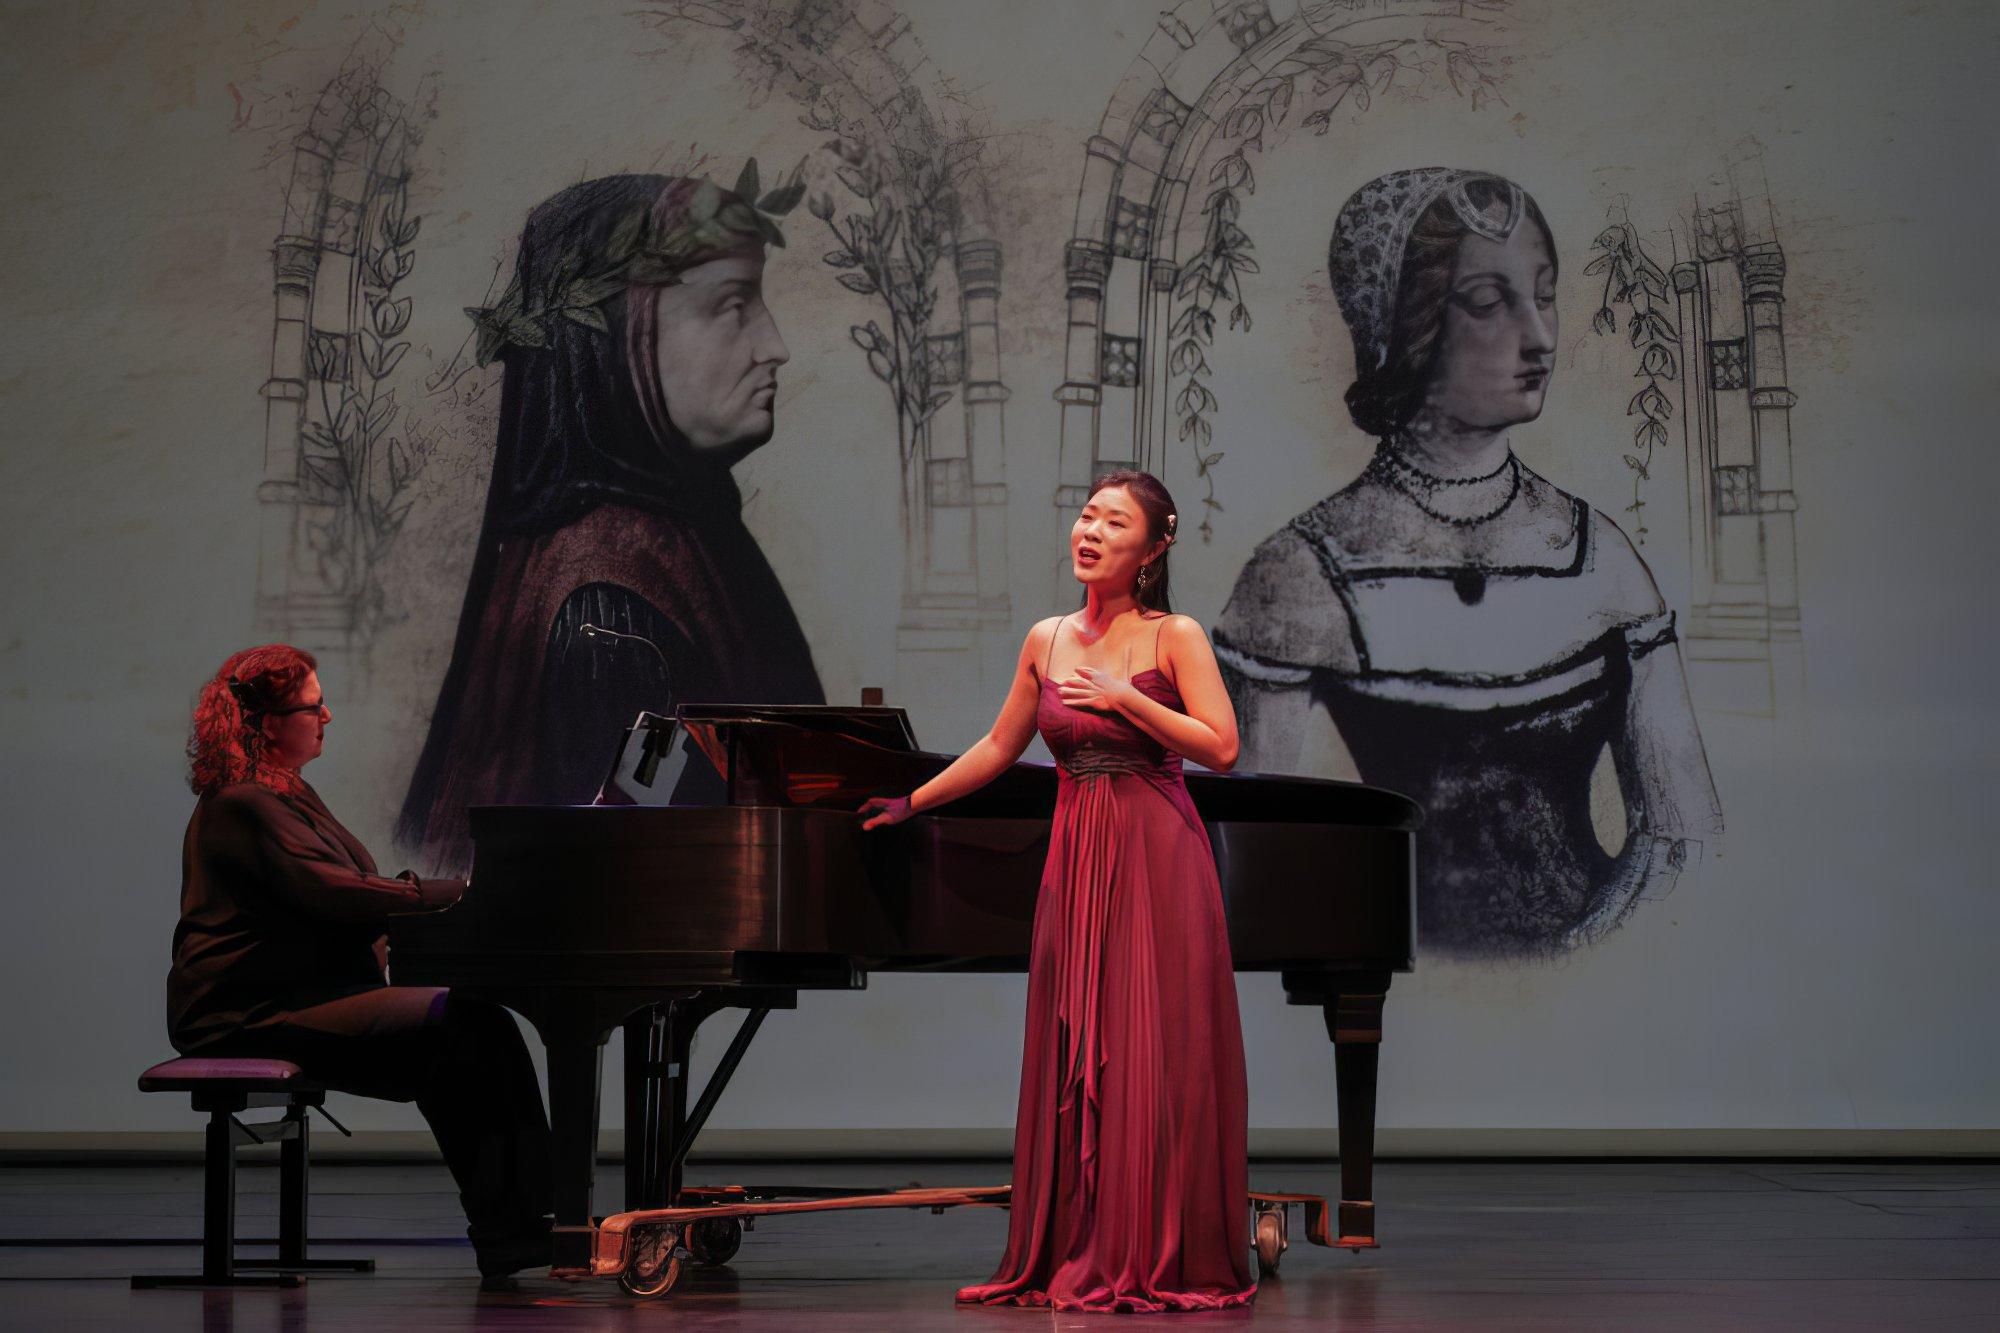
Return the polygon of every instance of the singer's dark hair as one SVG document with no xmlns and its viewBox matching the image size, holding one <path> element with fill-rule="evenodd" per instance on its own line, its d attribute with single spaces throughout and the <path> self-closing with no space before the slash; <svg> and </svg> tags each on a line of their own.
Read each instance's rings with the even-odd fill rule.
<svg viewBox="0 0 2000 1333">
<path fill-rule="evenodd" d="M 1149 543 L 1169 538 L 1168 519 L 1177 512 L 1173 499 L 1160 480 L 1148 472 L 1132 469 L 1123 469 L 1100 476 L 1092 485 L 1090 493 L 1092 498 L 1107 488 L 1121 487 L 1127 490 L 1144 515 Z M 1171 541 L 1151 563 L 1145 586 L 1135 589 L 1135 599 L 1142 608 L 1171 613 L 1169 558 L 1172 546 Z"/>
<path fill-rule="evenodd" d="M 263 716 L 274 709 L 290 706 L 318 664 L 312 654 L 287 644 L 269 644 L 246 649 L 230 655 L 197 695 L 187 747 L 189 787 L 198 795 L 208 795 L 224 786 L 248 781 L 284 792 L 294 792 L 303 784 L 295 771 L 263 764 Z"/>
</svg>

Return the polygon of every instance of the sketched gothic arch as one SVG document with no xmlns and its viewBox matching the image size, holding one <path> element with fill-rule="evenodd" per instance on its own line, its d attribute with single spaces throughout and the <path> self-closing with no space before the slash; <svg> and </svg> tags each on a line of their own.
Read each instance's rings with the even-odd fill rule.
<svg viewBox="0 0 2000 1333">
<path fill-rule="evenodd" d="M 900 346 L 893 317 L 888 359 L 900 376 L 909 378 L 919 357 L 930 389 L 957 397 L 959 410 L 930 416 L 899 431 L 905 533 L 904 610 L 901 639 L 930 638 L 975 624 L 1011 628 L 1006 562 L 1005 404 L 1010 395 L 1002 376 L 997 325 L 1003 255 L 983 190 L 957 190 L 945 236 L 944 263 L 936 270 L 937 310 L 945 315 L 914 330 L 917 346 Z M 891 161 L 904 152 L 943 153 L 942 130 L 913 78 L 915 64 L 898 58 L 894 45 L 908 33 L 909 19 L 886 11 L 872 29 L 859 12 L 842 9 L 847 25 L 801 47 L 804 66 L 827 84 L 849 90 L 872 150 Z M 907 274 L 908 262 L 898 260 L 896 270 Z"/>
<path fill-rule="evenodd" d="M 273 245 L 275 311 L 269 376 L 261 390 L 266 406 L 256 618 L 259 631 L 319 652 L 355 652 L 360 664 L 384 614 L 378 566 L 403 524 L 421 456 L 396 433 L 394 390 L 385 386 L 408 348 L 398 337 L 409 326 L 410 302 L 393 291 L 411 271 L 417 220 L 408 216 L 409 155 L 414 139 L 406 106 L 382 87 L 371 64 L 352 61 L 324 87 L 292 149 L 281 230 Z"/>
<path fill-rule="evenodd" d="M 1445 63 L 1450 84 L 1478 101 L 1492 81 L 1477 67 L 1478 41 L 1493 39 L 1508 0 L 1184 0 L 1162 16 L 1110 100 L 1096 134 L 1087 141 L 1074 232 L 1064 251 L 1068 314 L 1064 381 L 1054 395 L 1060 406 L 1060 464 L 1054 506 L 1067 511 L 1083 504 L 1091 477 L 1114 468 L 1139 466 L 1160 475 L 1171 486 L 1200 482 L 1204 538 L 1215 503 L 1210 463 L 1214 456 L 1201 396 L 1206 392 L 1178 365 L 1176 320 L 1189 318 L 1189 237 L 1201 238 L 1205 204 L 1217 182 L 1199 176 L 1236 115 L 1266 91 L 1307 43 L 1350 48 L 1358 55 L 1364 91 L 1374 57 L 1414 71 L 1414 58 Z M 1283 131 L 1267 115 L 1251 138 Z M 1280 94 L 1287 109 L 1297 101 L 1289 84 Z M 1297 124 L 1313 123 L 1300 102 Z M 1184 510 L 1197 497 L 1181 495 Z"/>
<path fill-rule="evenodd" d="M 904 569 L 897 641 L 911 680 L 961 674 L 946 659 L 973 670 L 989 650 L 1011 648 L 1012 615 L 1007 566 L 1005 404 L 1010 395 L 1000 362 L 999 319 L 1003 250 L 978 170 L 944 172 L 943 199 L 927 191 L 938 163 L 955 163 L 962 148 L 917 79 L 930 60 L 907 17 L 884 0 L 655 0 L 641 13 L 656 24 L 685 23 L 730 31 L 745 76 L 801 105 L 801 123 L 869 153 L 894 184 L 899 230 L 890 262 L 838 264 L 836 256 L 859 257 L 843 238 L 826 257 L 844 288 L 870 299 L 872 317 L 851 329 L 852 340 L 890 393 L 896 411 Z M 822 228 L 849 225 L 868 208 L 849 209 L 860 163 L 848 160 L 834 167 L 847 197 L 818 196 L 813 213 Z M 935 253 L 914 255 L 918 267 L 929 263 L 929 290 L 911 262 L 911 223 L 926 206 L 942 207 L 946 215 Z M 820 203 L 846 214 L 827 217 Z"/>
</svg>

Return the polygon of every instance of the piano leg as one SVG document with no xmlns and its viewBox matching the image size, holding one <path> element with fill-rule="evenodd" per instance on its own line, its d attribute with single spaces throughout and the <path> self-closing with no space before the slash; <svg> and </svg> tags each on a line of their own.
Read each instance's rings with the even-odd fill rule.
<svg viewBox="0 0 2000 1333">
<path fill-rule="evenodd" d="M 662 1081 L 653 1099 L 656 1115 L 653 1125 L 652 1160 L 648 1207 L 675 1207 L 680 1197 L 689 1138 L 698 1134 L 715 1099 L 726 1086 L 764 1011 L 758 1009 L 756 1020 L 747 1022 L 711 1075 L 704 1089 L 697 1119 L 690 1115 L 689 1102 L 692 1044 L 701 1024 L 724 1008 L 730 1006 L 727 997 L 711 989 L 661 1007 L 666 1015 L 658 1040 L 661 1053 L 658 1070 Z"/>
<path fill-rule="evenodd" d="M 593 1242 L 592 1201 L 600 1106 L 601 1048 L 609 1032 L 587 1025 L 537 1023 L 546 1050 L 550 1108 L 554 1224 L 554 1272 L 588 1270 Z"/>
<path fill-rule="evenodd" d="M 716 1010 L 711 997 L 704 995 L 668 1005 L 664 1036 L 665 1078 L 659 1096 L 659 1131 L 653 1150 L 656 1159 L 654 1185 L 661 1203 L 656 1206 L 673 1206 L 679 1197 L 683 1179 L 681 1143 L 687 1128 L 689 1070 L 694 1035 L 701 1022 Z"/>
<path fill-rule="evenodd" d="M 1334 1045 L 1341 1182 L 1336 1246 L 1354 1249 L 1376 1247 L 1372 1178 L 1381 1017 L 1390 978 L 1388 973 L 1357 973 L 1334 976 L 1325 996 L 1323 1011 L 1328 1033 Z"/>
<path fill-rule="evenodd" d="M 623 1025 L 623 1051 L 625 1126 L 624 1198 L 627 1211 L 665 1206 L 655 1186 L 660 1111 L 662 1044 L 669 1006 L 662 1004 L 648 1007 L 630 1016 Z"/>
<path fill-rule="evenodd" d="M 625 1201 L 628 1210 L 670 1207 L 678 1199 L 682 1183 L 681 1144 L 688 1131 L 688 1080 L 693 1039 L 698 1026 L 720 1006 L 715 996 L 704 993 L 655 1004 L 629 1017 L 623 1026 L 626 1124 Z"/>
</svg>

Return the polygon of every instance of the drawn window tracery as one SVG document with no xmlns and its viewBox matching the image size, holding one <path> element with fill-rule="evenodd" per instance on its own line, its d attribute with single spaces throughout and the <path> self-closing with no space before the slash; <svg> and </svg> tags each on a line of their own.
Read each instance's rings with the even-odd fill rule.
<svg viewBox="0 0 2000 1333">
<path fill-rule="evenodd" d="M 927 466 L 927 474 L 930 504 L 936 507 L 960 507 L 970 505 L 972 498 L 968 460 L 961 458 L 934 459 Z"/>
<path fill-rule="evenodd" d="M 1190 108 L 1169 90 L 1163 87 L 1153 91 L 1140 118 L 1140 131 L 1164 148 L 1169 147 L 1186 124 Z"/>
<path fill-rule="evenodd" d="M 327 330 L 311 329 L 307 351 L 307 365 L 312 378 L 330 383 L 352 383 L 352 335 Z"/>
<path fill-rule="evenodd" d="M 1754 467 L 1746 465 L 1727 465 L 1714 468 L 1718 512 L 1723 515 L 1747 515 L 1756 513 L 1755 494 L 1757 490 Z"/>
<path fill-rule="evenodd" d="M 1138 385 L 1142 340 L 1138 337 L 1127 337 L 1105 333 L 1101 339 L 1100 360 L 1100 380 L 1106 386 L 1132 388 Z"/>
<path fill-rule="evenodd" d="M 1112 229 L 1111 248 L 1115 255 L 1128 258 L 1144 257 L 1149 254 L 1155 211 L 1152 206 L 1121 197 L 1116 200 Z"/>
<path fill-rule="evenodd" d="M 1744 389 L 1749 385 L 1745 345 L 1743 339 L 1713 341 L 1709 343 L 1710 377 L 1712 388 L 1719 391 Z"/>
<path fill-rule="evenodd" d="M 1266 0 L 1247 0 L 1247 2 L 1221 16 L 1226 33 L 1239 50 L 1246 52 L 1272 34 L 1277 26 Z"/>
<path fill-rule="evenodd" d="M 956 385 L 964 382 L 964 342 L 962 332 L 928 336 L 927 353 L 930 365 L 931 380 L 934 385 Z"/>
</svg>

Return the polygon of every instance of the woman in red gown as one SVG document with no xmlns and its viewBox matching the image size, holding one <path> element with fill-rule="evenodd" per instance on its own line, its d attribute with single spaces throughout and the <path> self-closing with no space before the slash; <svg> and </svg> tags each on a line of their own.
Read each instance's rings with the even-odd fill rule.
<svg viewBox="0 0 2000 1333">
<path fill-rule="evenodd" d="M 1124 470 L 1098 480 L 1070 535 L 1073 572 L 1087 594 L 1082 610 L 1038 623 L 1025 640 L 1011 692 L 991 731 L 943 772 L 905 797 L 867 802 L 865 829 L 897 822 L 972 792 L 1015 763 L 1038 728 L 1059 765 L 1058 798 L 1034 922 L 1008 1243 L 992 1279 L 958 1291 L 959 1302 L 1135 1312 L 1228 1308 L 1253 1300 L 1247 1210 L 1247 1084 L 1232 965 L 1214 855 L 1181 776 L 1182 757 L 1226 771 L 1238 754 L 1236 721 L 1207 637 L 1198 622 L 1169 612 L 1167 562 L 1176 524 L 1171 497 L 1152 475 Z"/>
</svg>

